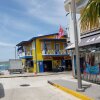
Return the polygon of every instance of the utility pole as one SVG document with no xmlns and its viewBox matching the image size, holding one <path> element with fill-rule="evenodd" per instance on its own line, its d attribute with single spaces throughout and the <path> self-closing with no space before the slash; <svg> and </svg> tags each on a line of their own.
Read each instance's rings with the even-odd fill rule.
<svg viewBox="0 0 100 100">
<path fill-rule="evenodd" d="M 75 44 L 76 60 L 77 73 L 78 87 L 76 90 L 79 91 L 84 91 L 84 89 L 82 87 L 81 72 L 80 69 L 80 58 L 79 53 L 78 40 L 78 35 L 77 26 L 76 13 L 76 5 L 75 0 L 71 0 L 72 6 L 72 12 L 73 22 L 74 30 Z"/>
<path fill-rule="evenodd" d="M 16 58 L 16 46 L 14 47 L 15 49 L 15 60 Z"/>
</svg>

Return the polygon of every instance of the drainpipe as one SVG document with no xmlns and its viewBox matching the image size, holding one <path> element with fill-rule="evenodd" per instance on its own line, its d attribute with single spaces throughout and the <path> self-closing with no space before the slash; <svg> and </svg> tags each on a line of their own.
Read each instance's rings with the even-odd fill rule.
<svg viewBox="0 0 100 100">
<path fill-rule="evenodd" d="M 35 40 L 35 54 L 36 66 L 36 74 L 37 72 L 37 56 L 36 45 L 36 38 Z"/>
</svg>

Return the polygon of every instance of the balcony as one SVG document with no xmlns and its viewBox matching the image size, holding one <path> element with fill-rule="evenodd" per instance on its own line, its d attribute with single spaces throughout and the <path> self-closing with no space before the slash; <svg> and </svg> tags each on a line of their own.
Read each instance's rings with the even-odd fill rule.
<svg viewBox="0 0 100 100">
<path fill-rule="evenodd" d="M 54 56 L 58 55 L 59 56 L 63 55 L 67 55 L 69 54 L 65 51 L 67 50 L 43 50 L 42 53 L 42 55 L 47 56 L 45 55 L 49 55 L 53 56 L 54 54 Z"/>
<path fill-rule="evenodd" d="M 19 53 L 19 57 L 22 58 L 32 58 L 32 52 L 31 51 L 29 52 L 25 52 Z"/>
</svg>

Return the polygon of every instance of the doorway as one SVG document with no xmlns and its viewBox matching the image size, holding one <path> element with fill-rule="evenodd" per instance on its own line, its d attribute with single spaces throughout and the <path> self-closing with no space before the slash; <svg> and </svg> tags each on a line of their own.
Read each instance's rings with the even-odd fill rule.
<svg viewBox="0 0 100 100">
<path fill-rule="evenodd" d="M 58 54 L 59 54 L 60 46 L 57 42 L 55 45 L 55 53 Z"/>
<path fill-rule="evenodd" d="M 65 62 L 66 68 L 64 68 L 68 71 L 72 70 L 72 61 L 70 60 L 66 60 Z"/>
<path fill-rule="evenodd" d="M 52 61 L 43 61 L 44 72 L 51 72 L 52 70 Z"/>
</svg>

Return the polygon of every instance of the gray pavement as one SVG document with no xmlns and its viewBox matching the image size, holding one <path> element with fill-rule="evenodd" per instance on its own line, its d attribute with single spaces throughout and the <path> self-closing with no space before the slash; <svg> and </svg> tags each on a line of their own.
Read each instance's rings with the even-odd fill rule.
<svg viewBox="0 0 100 100">
<path fill-rule="evenodd" d="M 88 96 L 89 96 L 89 97 L 94 99 L 95 100 L 100 100 L 100 85 L 98 85 L 91 83 L 83 81 L 82 83 L 82 87 L 86 90 L 83 92 L 79 92 Z M 77 87 L 77 81 L 75 79 L 67 80 L 69 79 L 63 80 L 65 79 L 58 79 L 60 80 L 56 80 L 50 81 L 50 82 L 58 84 L 72 90 L 76 91 Z"/>
<path fill-rule="evenodd" d="M 35 73 L 28 73 L 18 74 L 20 73 L 10 74 L 9 73 L 2 75 L 0 75 L 0 78 L 10 78 L 23 77 L 28 77 L 41 76 L 53 75 L 64 74 L 70 74 L 72 72 L 68 71 L 70 72 L 65 71 L 63 72 L 46 72 L 34 74 Z"/>
<path fill-rule="evenodd" d="M 67 76 L 67 74 L 60 74 L 56 75 L 45 76 L 33 77 L 24 77 L 8 78 L 0 78 L 0 100 L 79 100 L 79 99 L 75 97 L 60 90 L 52 86 L 47 83 L 47 80 L 50 80 L 61 79 Z M 22 85 L 25 84 L 30 85 L 25 87 L 19 85 Z"/>
</svg>

